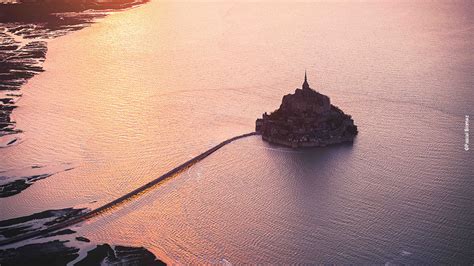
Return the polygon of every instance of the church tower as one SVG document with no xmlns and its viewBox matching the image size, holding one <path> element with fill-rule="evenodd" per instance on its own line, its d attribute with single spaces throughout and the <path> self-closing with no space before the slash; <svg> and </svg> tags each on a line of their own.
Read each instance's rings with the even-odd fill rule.
<svg viewBox="0 0 474 266">
<path fill-rule="evenodd" d="M 302 85 L 302 89 L 305 90 L 310 89 L 309 85 L 307 81 L 307 76 L 306 71 L 305 69 L 305 74 L 304 83 Z"/>
</svg>

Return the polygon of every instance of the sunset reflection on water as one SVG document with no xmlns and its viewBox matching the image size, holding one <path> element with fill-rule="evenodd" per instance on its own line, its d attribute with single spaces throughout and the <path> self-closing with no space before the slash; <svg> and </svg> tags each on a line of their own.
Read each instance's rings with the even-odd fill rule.
<svg viewBox="0 0 474 266">
<path fill-rule="evenodd" d="M 22 90 L 24 95 L 13 115 L 26 140 L 19 146 L 2 150 L 2 169 L 20 169 L 30 165 L 73 164 L 73 170 L 56 174 L 35 184 L 17 196 L 1 199 L 2 220 L 50 209 L 83 205 L 98 206 L 129 192 L 227 138 L 252 131 L 257 117 L 278 108 L 282 97 L 301 85 L 305 68 L 312 87 L 329 96 L 333 103 L 352 115 L 361 132 L 353 144 L 315 150 L 295 151 L 266 144 L 256 137 L 236 141 L 187 170 L 120 206 L 75 228 L 93 241 L 147 247 L 158 256 L 179 264 L 204 263 L 309 264 L 456 263 L 467 261 L 472 253 L 468 236 L 474 216 L 470 203 L 472 196 L 472 153 L 464 153 L 463 119 L 472 109 L 472 74 L 473 5 L 467 2 L 445 3 L 353 2 L 283 3 L 182 3 L 153 1 L 143 6 L 111 15 L 80 31 L 49 41 L 45 72 L 32 79 Z"/>
</svg>

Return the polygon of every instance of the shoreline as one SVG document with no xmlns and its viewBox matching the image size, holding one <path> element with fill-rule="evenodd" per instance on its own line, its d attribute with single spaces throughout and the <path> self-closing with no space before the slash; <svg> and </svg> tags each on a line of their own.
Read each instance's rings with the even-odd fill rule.
<svg viewBox="0 0 474 266">
<path fill-rule="evenodd" d="M 16 123 L 12 117 L 13 111 L 18 107 L 17 102 L 22 97 L 21 88 L 34 76 L 45 71 L 43 67 L 47 54 L 49 40 L 80 30 L 90 25 L 100 18 L 107 16 L 109 12 L 120 12 L 149 2 L 149 0 L 120 0 L 99 5 L 87 6 L 83 8 L 71 5 L 67 8 L 63 9 L 53 5 L 32 4 L 0 4 L 0 148 L 8 148 L 22 143 L 22 130 L 16 127 Z M 49 264 L 61 261 L 82 265 L 99 264 L 103 262 L 155 265 L 167 265 L 150 251 L 143 247 L 116 245 L 105 243 L 93 243 L 85 237 L 76 235 L 76 231 L 69 229 L 62 229 L 42 234 L 37 238 L 31 241 L 23 241 L 16 244 L 0 248 L 0 265 L 12 265 L 38 263 Z M 0 228 L 1 242 L 10 240 L 25 234 L 34 234 L 87 213 L 86 209 L 67 208 L 60 210 L 46 210 L 26 216 L 0 221 Z M 0 184 L 0 198 L 13 196 L 19 194 L 37 181 L 49 177 L 57 172 L 53 172 L 21 177 L 9 178 Z M 73 168 L 68 168 L 61 171 L 67 171 Z M 40 168 L 32 165 L 32 169 Z"/>
<path fill-rule="evenodd" d="M 21 88 L 34 76 L 44 71 L 43 64 L 46 59 L 48 40 L 53 39 L 84 28 L 94 23 L 96 19 L 107 16 L 107 12 L 120 12 L 149 2 L 149 0 L 116 0 L 116 1 L 98 4 L 90 0 L 87 5 L 61 4 L 41 4 L 37 3 L 25 4 L 0 4 L 0 123 L 0 148 L 6 148 L 19 143 L 20 138 L 16 136 L 23 131 L 15 127 L 16 123 L 11 117 L 14 110 L 17 106 L 17 102 L 22 95 Z"/>
</svg>

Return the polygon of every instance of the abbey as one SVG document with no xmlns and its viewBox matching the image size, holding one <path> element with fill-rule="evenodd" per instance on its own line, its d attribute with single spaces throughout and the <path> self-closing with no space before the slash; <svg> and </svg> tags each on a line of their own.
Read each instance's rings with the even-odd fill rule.
<svg viewBox="0 0 474 266">
<path fill-rule="evenodd" d="M 336 106 L 331 105 L 329 97 L 319 93 L 310 88 L 305 71 L 305 78 L 301 89 L 296 89 L 294 94 L 284 95 L 280 108 L 270 114 L 264 113 L 262 118 L 256 120 L 256 131 L 262 135 L 262 139 L 269 142 L 294 148 L 303 147 L 316 147 L 345 142 L 352 142 L 358 131 L 351 116 L 346 114 Z"/>
</svg>

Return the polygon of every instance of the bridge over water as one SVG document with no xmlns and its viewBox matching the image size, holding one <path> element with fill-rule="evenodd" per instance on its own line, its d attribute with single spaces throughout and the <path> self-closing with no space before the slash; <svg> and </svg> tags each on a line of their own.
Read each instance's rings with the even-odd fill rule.
<svg viewBox="0 0 474 266">
<path fill-rule="evenodd" d="M 164 174 L 136 189 L 118 198 L 95 209 L 59 223 L 44 229 L 24 234 L 0 241 L 0 246 L 6 245 L 17 242 L 47 234 L 73 225 L 92 218 L 137 196 L 161 182 L 179 173 L 197 163 L 224 146 L 236 140 L 259 134 L 255 132 L 250 133 L 239 135 L 226 140 L 176 167 Z"/>
</svg>

